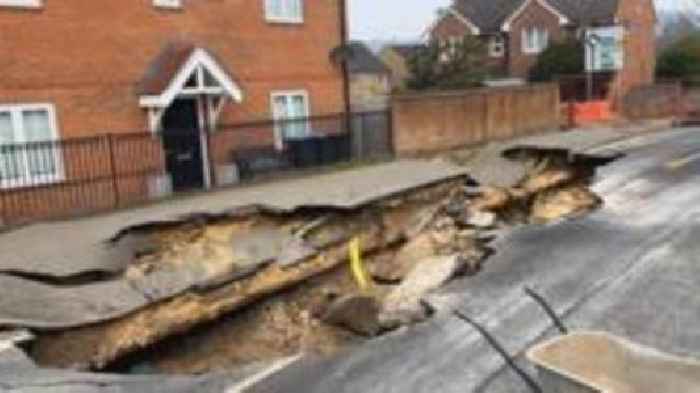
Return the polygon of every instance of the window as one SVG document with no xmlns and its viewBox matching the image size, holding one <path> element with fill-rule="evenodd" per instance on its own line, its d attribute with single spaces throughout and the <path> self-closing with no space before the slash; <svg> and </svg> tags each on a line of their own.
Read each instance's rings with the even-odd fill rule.
<svg viewBox="0 0 700 393">
<path fill-rule="evenodd" d="M 451 36 L 446 39 L 440 40 L 440 49 L 441 47 L 440 60 L 442 62 L 448 62 L 456 57 L 459 52 L 461 47 L 464 43 L 464 37 L 460 36 Z"/>
<path fill-rule="evenodd" d="M 32 8 L 41 8 L 43 5 L 43 0 L 0 0 L 0 7 L 11 7 Z"/>
<path fill-rule="evenodd" d="M 505 56 L 505 41 L 502 35 L 497 35 L 491 37 L 489 41 L 489 54 L 491 57 L 498 58 Z"/>
<path fill-rule="evenodd" d="M 182 0 L 153 0 L 153 3 L 155 7 L 162 8 L 166 8 L 177 9 L 181 8 L 182 4 Z"/>
<path fill-rule="evenodd" d="M 292 23 L 303 23 L 303 0 L 265 0 L 265 9 L 266 19 L 271 22 Z"/>
<path fill-rule="evenodd" d="M 273 118 L 275 122 L 276 145 L 281 148 L 284 140 L 295 139 L 302 139 L 308 137 L 310 133 L 310 128 L 308 123 L 305 119 L 309 116 L 308 93 L 305 91 L 289 91 L 285 92 L 274 92 L 271 97 Z M 304 119 L 300 121 L 297 119 Z"/>
<path fill-rule="evenodd" d="M 523 29 L 522 38 L 522 48 L 523 53 L 530 54 L 538 54 L 547 48 L 549 39 L 549 34 L 547 30 L 543 28 L 535 27 Z"/>
<path fill-rule="evenodd" d="M 54 142 L 57 138 L 55 116 L 53 106 L 40 104 L 36 105 L 22 105 L 0 106 L 0 186 L 4 188 L 35 185 L 56 182 L 62 180 L 61 153 L 59 148 Z"/>
</svg>

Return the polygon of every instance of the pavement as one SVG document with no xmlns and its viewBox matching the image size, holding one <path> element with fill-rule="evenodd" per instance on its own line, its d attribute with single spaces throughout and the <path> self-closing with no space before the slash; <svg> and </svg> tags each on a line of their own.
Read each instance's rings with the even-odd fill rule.
<svg viewBox="0 0 700 393">
<path fill-rule="evenodd" d="M 111 247 L 104 243 L 124 229 L 150 223 L 177 221 L 189 215 L 215 215 L 254 205 L 282 211 L 291 211 L 300 207 L 332 207 L 347 209 L 409 189 L 466 174 L 466 169 L 445 162 L 410 160 L 402 160 L 394 162 L 345 170 L 327 174 L 228 189 L 184 197 L 138 208 L 129 209 L 78 219 L 42 223 L 31 225 L 0 234 L 0 247 L 3 251 L 3 257 L 0 261 L 0 273 L 26 273 L 59 277 L 69 277 L 91 272 L 119 273 L 130 259 L 128 247 Z"/>
<path fill-rule="evenodd" d="M 332 359 L 306 359 L 262 382 L 249 392 L 255 393 L 390 392 L 465 392 L 512 393 L 531 391 L 477 331 L 451 314 L 454 308 L 480 322 L 532 376 L 536 370 L 522 358 L 526 350 L 556 333 L 552 322 L 538 305 L 522 292 L 525 285 L 537 288 L 571 329 L 582 331 L 604 331 L 680 356 L 700 357 L 699 307 L 700 256 L 700 206 L 696 202 L 700 197 L 700 129 L 688 129 L 648 135 L 598 147 L 594 150 L 618 150 L 628 156 L 602 169 L 594 188 L 605 200 L 605 207 L 587 217 L 548 225 L 518 227 L 494 244 L 495 252 L 479 275 L 456 281 L 433 295 L 431 301 L 438 306 L 438 315 L 429 322 L 393 333 Z"/>
<path fill-rule="evenodd" d="M 648 120 L 616 126 L 610 125 L 593 125 L 562 132 L 551 132 L 501 141 L 495 141 L 479 146 L 466 148 L 448 153 L 445 157 L 466 167 L 471 177 L 481 184 L 504 187 L 513 187 L 526 173 L 527 168 L 519 163 L 506 160 L 500 155 L 503 151 L 520 146 L 533 146 L 549 148 L 562 148 L 581 153 L 619 141 L 639 138 L 649 134 L 670 129 L 672 121 L 664 119 L 660 120 Z"/>
<path fill-rule="evenodd" d="M 189 264 L 178 269 L 165 269 L 140 277 L 127 277 L 117 274 L 110 280 L 89 282 L 78 285 L 65 285 L 55 278 L 78 278 L 93 273 L 121 273 L 132 260 L 138 245 L 144 241 L 136 234 L 116 243 L 107 241 L 126 228 L 148 224 L 183 220 L 190 216 L 225 214 L 250 205 L 260 206 L 273 210 L 290 211 L 302 207 L 329 207 L 349 209 L 410 189 L 465 175 L 465 169 L 446 162 L 405 160 L 376 166 L 359 168 L 303 179 L 223 191 L 132 210 L 126 210 L 84 219 L 38 224 L 0 235 L 0 248 L 4 250 L 0 263 L 0 287 L 4 288 L 4 295 L 0 297 L 0 326 L 21 327 L 45 330 L 77 327 L 117 318 L 154 303 L 217 280 L 226 269 L 211 271 L 199 264 Z"/>
</svg>

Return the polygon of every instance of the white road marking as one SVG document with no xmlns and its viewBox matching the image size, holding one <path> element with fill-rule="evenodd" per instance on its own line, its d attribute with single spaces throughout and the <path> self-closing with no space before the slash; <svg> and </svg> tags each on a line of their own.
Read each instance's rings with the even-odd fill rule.
<svg viewBox="0 0 700 393">
<path fill-rule="evenodd" d="M 303 356 L 300 354 L 293 357 L 286 358 L 279 361 L 268 368 L 258 373 L 251 376 L 235 386 L 230 387 L 223 393 L 245 393 L 245 391 L 265 379 L 275 374 L 300 359 Z"/>
</svg>

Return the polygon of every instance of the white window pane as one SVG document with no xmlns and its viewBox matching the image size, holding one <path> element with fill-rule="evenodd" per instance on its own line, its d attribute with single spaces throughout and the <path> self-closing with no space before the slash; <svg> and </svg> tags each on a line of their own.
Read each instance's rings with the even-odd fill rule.
<svg viewBox="0 0 700 393">
<path fill-rule="evenodd" d="M 10 112 L 0 112 L 0 144 L 10 144 L 14 142 L 15 138 L 13 126 L 12 121 L 12 116 Z"/>
<path fill-rule="evenodd" d="M 289 110 L 290 118 L 302 119 L 306 117 L 307 113 L 306 100 L 304 95 L 296 95 L 291 97 Z M 285 134 L 289 138 L 303 138 L 308 136 L 308 129 L 309 129 L 307 121 L 297 121 L 289 124 Z"/>
<path fill-rule="evenodd" d="M 29 167 L 29 171 L 32 176 L 47 176 L 54 175 L 56 171 L 55 161 L 56 163 L 54 145 L 51 141 L 52 137 L 48 112 L 44 110 L 22 111 L 24 134 L 27 142 L 30 142 L 27 146 L 26 154 Z"/>
<path fill-rule="evenodd" d="M 0 112 L 0 180 L 18 179 L 24 171 L 24 161 L 23 154 L 19 147 L 14 145 L 17 141 L 13 124 L 12 114 L 9 112 Z"/>
<path fill-rule="evenodd" d="M 306 116 L 306 98 L 302 95 L 297 95 L 292 97 L 292 103 L 291 108 L 292 116 L 297 117 L 302 117 Z"/>
<path fill-rule="evenodd" d="M 273 119 L 284 119 L 288 117 L 287 102 L 287 96 L 273 96 Z"/>
<path fill-rule="evenodd" d="M 47 141 L 52 139 L 52 134 L 50 126 L 48 111 L 44 110 L 22 111 L 24 132 L 27 143 L 28 142 Z"/>
<path fill-rule="evenodd" d="M 293 4 L 293 16 L 295 19 L 299 19 L 303 18 L 303 0 L 290 0 Z"/>
<path fill-rule="evenodd" d="M 283 16 L 284 12 L 283 7 L 283 0 L 266 0 L 266 12 L 268 16 L 276 17 L 280 17 Z"/>
</svg>

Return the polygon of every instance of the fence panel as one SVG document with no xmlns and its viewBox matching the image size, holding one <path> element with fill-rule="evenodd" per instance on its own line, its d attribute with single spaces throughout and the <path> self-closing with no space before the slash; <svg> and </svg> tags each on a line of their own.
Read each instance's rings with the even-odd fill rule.
<svg viewBox="0 0 700 393">
<path fill-rule="evenodd" d="M 391 115 L 389 111 L 377 111 L 373 112 L 360 113 L 353 115 L 351 125 L 352 155 L 352 159 L 357 160 L 373 160 L 389 158 L 393 155 L 392 142 Z"/>
</svg>

